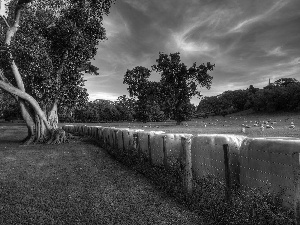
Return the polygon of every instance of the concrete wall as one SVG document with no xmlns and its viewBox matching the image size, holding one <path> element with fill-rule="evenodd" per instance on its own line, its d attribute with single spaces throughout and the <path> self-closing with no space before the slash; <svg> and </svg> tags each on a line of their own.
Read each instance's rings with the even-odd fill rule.
<svg viewBox="0 0 300 225">
<path fill-rule="evenodd" d="M 179 162 L 185 164 L 184 151 L 190 151 L 191 157 L 192 171 L 194 178 L 200 178 L 208 175 L 212 175 L 224 180 L 225 176 L 224 151 L 224 144 L 228 144 L 229 150 L 229 169 L 231 182 L 240 185 L 243 189 L 254 188 L 260 188 L 264 191 L 269 191 L 275 194 L 282 193 L 283 204 L 292 208 L 300 199 L 300 186 L 299 182 L 300 168 L 300 140 L 289 138 L 246 138 L 245 136 L 222 134 L 202 134 L 192 136 L 190 149 L 184 149 L 182 137 L 189 136 L 188 134 L 167 134 L 163 132 L 158 132 L 138 130 L 133 130 L 121 128 L 118 129 L 110 127 L 88 127 L 84 125 L 69 125 L 62 127 L 65 131 L 82 135 L 87 135 L 98 140 L 101 146 L 113 154 L 120 154 L 126 152 L 129 154 L 140 154 L 149 159 L 152 164 L 156 166 L 173 166 Z"/>
<path fill-rule="evenodd" d="M 244 136 L 220 134 L 200 134 L 193 138 L 192 145 L 192 163 L 194 172 L 197 177 L 201 177 L 209 175 L 213 175 L 225 179 L 225 173 L 224 154 L 223 145 L 228 143 L 229 147 L 229 166 L 232 183 L 233 182 L 237 184 L 239 183 L 239 167 L 240 165 L 239 160 L 240 148 L 243 141 L 246 137 Z"/>
<path fill-rule="evenodd" d="M 297 196 L 298 176 L 300 165 L 299 157 L 300 149 L 300 140 L 285 138 L 278 139 L 270 138 L 249 138 L 242 146 L 240 152 L 240 179 L 241 185 L 245 188 L 255 188 L 259 187 L 263 190 L 271 190 L 272 192 L 280 194 L 282 192 L 285 205 L 293 205 Z"/>
</svg>

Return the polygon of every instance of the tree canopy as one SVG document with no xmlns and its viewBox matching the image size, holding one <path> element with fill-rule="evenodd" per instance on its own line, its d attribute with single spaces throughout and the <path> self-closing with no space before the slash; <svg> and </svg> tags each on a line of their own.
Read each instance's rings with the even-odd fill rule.
<svg viewBox="0 0 300 225">
<path fill-rule="evenodd" d="M 238 112 L 243 110 L 252 109 L 255 111 L 271 112 L 282 111 L 300 111 L 300 82 L 293 78 L 282 78 L 277 80 L 273 83 L 269 84 L 261 89 L 256 88 L 252 85 L 247 89 L 242 90 L 226 91 L 221 94 L 217 96 L 204 97 L 201 101 L 198 106 L 198 111 L 203 112 L 213 112 L 216 114 L 226 114 L 234 112 Z"/>
<path fill-rule="evenodd" d="M 193 111 L 190 101 L 191 97 L 196 95 L 201 96 L 198 87 L 205 87 L 209 89 L 211 85 L 212 78 L 208 73 L 208 71 L 212 71 L 214 66 L 208 62 L 207 65 L 203 64 L 197 66 L 195 62 L 189 69 L 185 64 L 181 62 L 180 53 L 172 53 L 168 55 L 160 52 L 159 54 L 159 58 L 156 60 L 157 64 L 153 65 L 151 70 L 144 67 L 138 66 L 126 72 L 123 83 L 128 85 L 128 89 L 130 96 L 137 98 L 138 111 L 141 120 L 146 121 L 150 119 L 150 115 L 156 115 L 154 116 L 161 119 L 170 118 L 174 119 L 179 123 L 190 118 Z M 158 72 L 161 76 L 160 82 L 149 81 L 148 79 L 153 71 Z"/>
<path fill-rule="evenodd" d="M 21 110 L 30 132 L 36 135 L 36 130 L 46 130 L 37 124 L 42 124 L 48 131 L 52 128 L 57 128 L 57 109 L 60 105 L 74 107 L 86 103 L 88 95 L 84 86 L 83 72 L 97 75 L 98 68 L 92 65 L 91 61 L 96 54 L 99 41 L 106 39 L 105 30 L 102 24 L 103 16 L 108 14 L 113 0 L 60 0 L 30 1 L 14 0 L 9 3 L 7 18 L 0 18 L 1 27 L 0 32 L 1 39 L 0 54 L 0 67 L 1 71 L 0 82 L 0 87 L 15 96 L 20 104 Z M 38 140 L 44 135 L 39 135 L 33 138 Z M 54 112 L 52 119 L 48 116 Z"/>
</svg>

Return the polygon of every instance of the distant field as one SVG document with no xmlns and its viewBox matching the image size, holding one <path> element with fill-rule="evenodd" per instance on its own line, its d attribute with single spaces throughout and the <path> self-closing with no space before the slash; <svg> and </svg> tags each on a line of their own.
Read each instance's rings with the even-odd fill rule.
<svg viewBox="0 0 300 225">
<path fill-rule="evenodd" d="M 300 114 L 290 113 L 283 113 L 281 114 L 255 114 L 240 116 L 242 115 L 229 115 L 225 117 L 219 116 L 215 116 L 204 119 L 197 119 L 190 121 L 184 122 L 183 125 L 178 126 L 175 121 L 141 123 L 135 122 L 131 123 L 127 122 L 109 123 L 85 123 L 86 125 L 93 126 L 101 126 L 136 129 L 141 129 L 146 131 L 150 130 L 155 131 L 155 130 L 164 131 L 168 133 L 179 133 L 202 134 L 235 134 L 244 135 L 250 137 L 287 137 L 300 138 Z M 266 129 L 266 127 L 262 133 L 261 128 L 253 126 L 256 121 L 260 123 L 264 121 L 271 121 L 267 123 L 272 125 L 275 129 Z M 248 125 L 252 128 L 245 128 L 245 133 L 242 133 L 242 124 Z M 289 128 L 292 121 L 296 125 L 294 129 Z M 270 124 L 270 122 L 277 122 L 273 124 Z M 73 123 L 64 123 L 68 125 Z"/>
</svg>

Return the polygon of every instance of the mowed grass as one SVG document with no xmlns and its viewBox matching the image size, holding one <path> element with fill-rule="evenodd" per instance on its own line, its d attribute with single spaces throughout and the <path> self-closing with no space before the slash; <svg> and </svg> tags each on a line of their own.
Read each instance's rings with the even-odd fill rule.
<svg viewBox="0 0 300 225">
<path fill-rule="evenodd" d="M 124 224 L 204 224 L 200 216 L 177 202 L 164 191 L 155 186 L 149 179 L 117 161 L 90 139 L 86 138 L 79 138 L 71 139 L 69 143 L 58 145 L 40 145 L 22 146 L 20 141 L 26 136 L 27 127 L 14 124 L 0 124 L 0 224 Z"/>
<path fill-rule="evenodd" d="M 292 113 L 280 113 L 276 114 L 261 114 L 239 115 L 228 115 L 224 117 L 220 116 L 213 116 L 203 119 L 195 119 L 185 122 L 181 125 L 176 125 L 175 121 L 141 123 L 137 122 L 100 123 L 76 123 L 79 124 L 83 124 L 91 126 L 98 126 L 122 128 L 139 129 L 147 131 L 164 131 L 167 133 L 187 133 L 196 135 L 197 134 L 231 134 L 244 135 L 250 137 L 281 137 L 300 138 L 300 114 Z M 269 121 L 267 124 L 272 126 L 275 129 L 269 128 L 265 128 L 262 132 L 260 126 L 256 127 L 254 126 L 255 122 L 262 123 L 265 121 Z M 250 128 L 245 128 L 245 133 L 242 132 L 242 124 L 250 126 Z M 295 127 L 294 129 L 290 128 L 289 127 L 293 121 Z M 65 123 L 69 125 L 73 123 Z"/>
</svg>

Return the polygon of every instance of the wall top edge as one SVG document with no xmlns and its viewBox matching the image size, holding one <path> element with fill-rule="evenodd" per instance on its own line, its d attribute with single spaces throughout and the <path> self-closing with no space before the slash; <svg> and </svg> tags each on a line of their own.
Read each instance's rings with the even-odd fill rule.
<svg viewBox="0 0 300 225">
<path fill-rule="evenodd" d="M 90 127 L 94 127 L 106 129 L 116 129 L 121 131 L 125 130 L 133 132 L 139 132 L 157 134 L 164 134 L 188 136 L 199 137 L 227 137 L 231 138 L 234 137 L 251 140 L 256 140 L 273 141 L 277 140 L 278 141 L 291 141 L 300 142 L 300 138 L 290 137 L 248 137 L 243 135 L 229 134 L 197 134 L 179 133 L 167 133 L 164 131 L 147 131 L 139 129 L 122 128 L 110 127 L 96 126 L 76 125 L 65 125 L 61 127 L 72 127 L 79 126 Z"/>
</svg>

